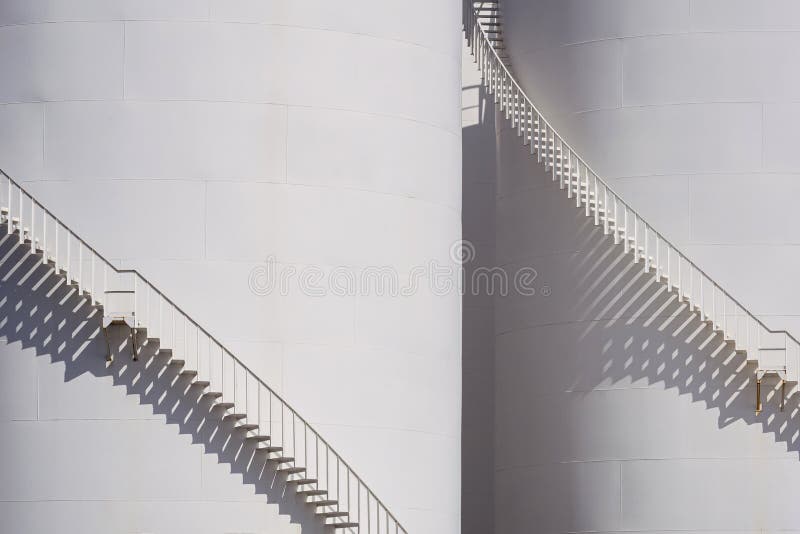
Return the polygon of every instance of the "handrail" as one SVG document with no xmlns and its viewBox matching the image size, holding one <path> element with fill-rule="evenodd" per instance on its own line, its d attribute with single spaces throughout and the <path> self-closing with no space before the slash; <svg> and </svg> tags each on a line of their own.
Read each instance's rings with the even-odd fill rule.
<svg viewBox="0 0 800 534">
<path fill-rule="evenodd" d="M 165 341 L 171 341 L 173 354 L 181 349 L 177 346 L 182 342 L 182 356 L 196 365 L 197 380 L 208 379 L 224 401 L 231 397 L 236 408 L 243 404 L 246 417 L 243 423 L 269 427 L 270 446 L 281 446 L 283 451 L 268 451 L 268 460 L 304 468 L 317 478 L 316 488 L 327 491 L 325 499 L 335 499 L 334 511 L 344 511 L 350 513 L 344 523 L 354 522 L 347 530 L 367 534 L 387 532 L 408 534 L 406 530 L 367 484 L 319 432 L 285 400 L 243 362 L 135 269 L 120 269 L 93 248 L 8 174 L 0 168 L 0 206 L 4 207 L 2 215 L 9 235 L 18 232 L 21 245 L 30 240 L 31 252 L 43 254 L 42 263 L 54 265 L 56 272 L 65 275 L 68 283 L 77 285 L 79 295 L 88 296 L 93 305 L 107 306 L 106 292 L 122 283 L 134 293 L 134 315 L 137 329 L 150 329 L 149 339 L 158 340 L 160 347 L 167 348 Z M 273 452 L 291 453 L 293 457 L 273 457 Z M 163 324 L 167 313 L 171 322 L 171 327 Z M 178 333 L 178 321 L 183 327 L 183 336 Z M 132 285 L 124 280 L 125 276 L 133 278 Z M 244 385 L 236 377 L 244 374 Z M 255 393 L 249 386 L 251 382 L 257 387 Z M 190 328 L 194 334 L 194 342 L 189 337 Z M 118 278 L 109 282 L 109 274 Z M 212 350 L 220 356 L 214 359 Z M 204 354 L 207 366 L 202 366 Z"/>
<path fill-rule="evenodd" d="M 568 181 L 568 197 L 576 184 L 576 201 L 579 208 L 583 196 L 582 189 L 585 185 L 586 214 L 593 212 L 596 224 L 603 222 L 607 234 L 611 232 L 609 222 L 613 222 L 615 243 L 623 236 L 626 253 L 633 242 L 635 262 L 639 260 L 640 242 L 638 231 L 641 223 L 645 234 L 644 251 L 645 270 L 649 271 L 650 264 L 655 262 L 657 275 L 666 271 L 668 286 L 673 286 L 671 254 L 677 255 L 678 296 L 692 302 L 699 300 L 698 310 L 704 318 L 709 317 L 713 326 L 728 325 L 727 305 L 732 305 L 735 311 L 741 311 L 745 317 L 746 350 L 759 350 L 759 340 L 769 343 L 776 343 L 757 337 L 755 343 L 750 341 L 751 329 L 755 325 L 757 335 L 772 334 L 785 337 L 786 360 L 782 370 L 791 374 L 791 380 L 796 382 L 800 364 L 800 341 L 786 330 L 773 330 L 768 327 L 652 226 L 599 176 L 585 160 L 561 136 L 530 99 L 499 55 L 482 22 L 481 18 L 496 18 L 497 15 L 482 15 L 478 12 L 487 4 L 497 6 L 497 2 L 484 2 L 464 0 L 462 15 L 467 44 L 483 76 L 482 82 L 495 97 L 495 101 L 517 129 L 517 136 L 523 135 L 523 145 L 530 143 L 532 153 L 552 169 L 554 180 L 559 179 L 563 189 L 565 177 Z M 711 284 L 712 296 L 712 309 L 710 313 L 705 308 L 704 280 Z M 649 237 L 651 233 L 655 239 L 656 250 L 654 262 L 648 253 Z M 681 276 L 687 270 L 689 275 L 689 293 L 681 285 Z M 723 316 L 721 322 L 717 309 L 718 291 L 722 296 Z M 659 256 L 662 246 L 666 249 L 668 264 L 664 265 Z M 694 274 L 700 279 L 700 293 L 696 292 L 693 286 Z M 595 202 L 589 197 L 593 182 Z M 626 226 L 620 227 L 620 211 Z M 627 221 L 633 217 L 633 232 Z M 768 367 L 767 371 L 782 371 Z M 509 107 L 514 109 L 509 117 Z M 737 323 L 737 333 L 742 334 Z"/>
</svg>

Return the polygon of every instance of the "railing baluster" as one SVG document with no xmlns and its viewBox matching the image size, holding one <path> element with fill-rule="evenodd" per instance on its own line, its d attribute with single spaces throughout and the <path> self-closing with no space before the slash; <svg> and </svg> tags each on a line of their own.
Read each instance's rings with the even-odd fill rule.
<svg viewBox="0 0 800 534">
<path fill-rule="evenodd" d="M 12 191 L 12 183 L 10 178 L 8 178 L 8 182 L 7 193 L 8 196 L 7 201 L 7 207 L 8 211 L 7 218 L 7 235 L 11 235 L 13 231 L 13 221 L 12 210 L 13 206 Z"/>
<path fill-rule="evenodd" d="M 520 89 L 520 99 L 522 127 L 523 146 L 527 146 L 530 141 L 530 130 L 531 122 L 529 106 L 527 101 L 524 95 Z"/>
<path fill-rule="evenodd" d="M 90 250 L 91 255 L 90 274 L 91 278 L 90 283 L 90 290 L 89 288 L 90 296 L 90 300 L 93 305 L 96 301 L 95 296 L 95 262 L 96 256 L 93 250 Z M 46 251 L 45 254 L 46 257 Z"/>
<path fill-rule="evenodd" d="M 704 285 L 703 281 L 705 276 L 700 272 L 699 281 L 699 289 L 700 295 L 699 293 L 700 303 L 701 317 L 704 321 L 707 317 L 704 301 L 705 301 L 705 296 Z"/>
<path fill-rule="evenodd" d="M 32 254 L 36 255 L 36 244 L 35 221 L 36 217 L 35 208 L 35 203 L 33 198 L 31 195 L 30 200 L 31 217 L 30 228 L 31 250 Z"/>
<path fill-rule="evenodd" d="M 712 298 L 711 305 L 711 309 L 712 329 L 717 329 L 718 319 L 716 312 L 716 289 L 717 287 L 715 282 L 711 288 Z"/>
<path fill-rule="evenodd" d="M 71 237 L 69 232 L 66 232 L 66 274 L 67 284 L 71 283 L 71 271 L 72 273 L 71 264 Z"/>
<path fill-rule="evenodd" d="M 19 189 L 19 212 L 18 216 L 19 222 L 19 243 L 24 245 L 24 219 L 23 196 L 23 192 L 21 188 L 17 188 Z"/>
<path fill-rule="evenodd" d="M 622 237 L 623 241 L 623 245 L 624 253 L 627 254 L 630 249 L 630 233 L 628 207 L 627 205 L 624 205 L 623 213 L 624 219 L 624 229 Z"/>
<path fill-rule="evenodd" d="M 654 231 L 655 241 L 655 274 L 657 281 L 661 282 L 662 273 L 663 271 L 661 263 L 660 252 L 661 245 L 660 240 L 660 235 Z"/>
<path fill-rule="evenodd" d="M 665 243 L 666 249 L 666 269 L 667 287 L 667 291 L 671 291 L 672 287 L 671 255 L 670 253 L 671 247 Z"/>
</svg>

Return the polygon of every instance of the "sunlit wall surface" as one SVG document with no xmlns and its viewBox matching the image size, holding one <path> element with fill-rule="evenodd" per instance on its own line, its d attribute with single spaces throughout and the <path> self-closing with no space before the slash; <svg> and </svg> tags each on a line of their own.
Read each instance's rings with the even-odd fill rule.
<svg viewBox="0 0 800 534">
<path fill-rule="evenodd" d="M 759 416 L 754 415 L 754 369 L 675 300 L 607 239 L 530 160 L 506 125 L 499 135 L 497 262 L 511 269 L 532 264 L 552 291 L 549 297 L 523 299 L 513 294 L 496 301 L 496 533 L 549 532 L 764 532 L 800 530 L 800 515 L 790 503 L 800 496 L 795 488 L 800 473 L 796 395 L 783 413 L 769 383 L 770 401 Z M 541 1 L 503 0 L 505 36 L 513 66 L 527 92 L 587 161 L 654 225 L 771 326 L 794 328 L 800 300 L 793 270 L 798 258 L 798 229 L 791 205 L 798 192 L 796 142 L 797 91 L 798 5 L 781 1 Z"/>
<path fill-rule="evenodd" d="M 389 268 L 403 289 L 418 266 L 452 265 L 450 246 L 460 238 L 460 4 L 454 0 L 438 2 L 358 1 L 345 4 L 314 0 L 83 1 L 7 0 L 0 3 L 0 165 L 108 258 L 140 270 L 281 393 L 329 439 L 412 533 L 457 533 L 459 517 L 460 295 L 432 290 L 426 279 L 404 297 L 390 283 L 382 290 L 346 283 L 370 268 Z M 330 289 L 329 275 L 342 267 L 345 288 Z M 290 279 L 285 288 L 264 278 L 269 269 Z M 78 423 L 66 432 L 82 433 Z"/>
</svg>

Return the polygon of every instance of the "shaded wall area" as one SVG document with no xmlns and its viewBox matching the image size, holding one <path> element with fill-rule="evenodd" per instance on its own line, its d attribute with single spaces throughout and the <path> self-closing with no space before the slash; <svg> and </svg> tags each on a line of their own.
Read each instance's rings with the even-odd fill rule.
<svg viewBox="0 0 800 534">
<path fill-rule="evenodd" d="M 800 514 L 794 504 L 800 496 L 800 427 L 797 394 L 781 413 L 775 382 L 765 386 L 765 411 L 754 414 L 754 367 L 660 284 L 596 226 L 534 161 L 505 121 L 499 118 L 496 264 L 513 273 L 524 266 L 536 268 L 538 289 L 550 288 L 531 297 L 513 292 L 495 300 L 495 532 L 502 534 L 584 532 L 800 532 Z"/>
<path fill-rule="evenodd" d="M 487 534 L 493 527 L 494 493 L 493 473 L 494 465 L 494 303 L 487 286 L 477 286 L 472 283 L 478 270 L 494 266 L 495 244 L 495 183 L 496 165 L 494 103 L 480 84 L 480 75 L 471 55 L 464 49 L 462 65 L 462 192 L 462 220 L 465 262 L 464 267 L 465 281 L 462 317 L 462 346 L 463 360 L 462 383 L 462 511 L 461 518 L 463 534 Z"/>
<path fill-rule="evenodd" d="M 797 122 L 800 115 L 800 68 L 796 52 L 800 46 L 800 4 L 786 0 L 699 0 L 502 0 L 505 39 L 516 73 L 526 91 L 576 150 L 638 211 L 771 328 L 785 328 L 800 336 L 800 288 L 793 269 L 800 261 L 800 221 L 793 203 L 800 193 L 800 157 L 797 150 Z"/>
<path fill-rule="evenodd" d="M 311 509 L 264 458 L 244 438 L 205 397 L 150 342 L 140 345 L 140 361 L 132 362 L 129 332 L 118 329 L 109 331 L 115 362 L 107 367 L 100 313 L 45 266 L 3 228 L 0 240 L 0 481 L 0 513 L 3 532 L 123 533 L 138 532 L 164 533 L 185 532 L 216 534 L 223 532 L 278 534 L 321 533 L 325 531 Z"/>
</svg>

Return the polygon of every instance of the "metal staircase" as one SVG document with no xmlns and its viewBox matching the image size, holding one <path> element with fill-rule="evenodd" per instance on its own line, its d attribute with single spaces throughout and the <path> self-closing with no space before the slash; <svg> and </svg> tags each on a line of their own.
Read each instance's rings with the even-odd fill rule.
<svg viewBox="0 0 800 534">
<path fill-rule="evenodd" d="M 4 172 L 0 170 L 0 234 L 6 234 L 5 239 L 15 239 L 42 263 L 47 266 L 82 298 L 103 314 L 103 331 L 112 326 L 130 330 L 133 359 L 144 353 L 166 355 L 172 365 L 219 410 L 224 411 L 223 419 L 234 423 L 234 431 L 246 433 L 244 438 L 256 447 L 256 453 L 272 466 L 307 504 L 311 513 L 332 530 L 362 534 L 408 534 L 405 529 L 349 465 L 311 425 L 217 340 L 135 270 L 118 270 L 71 230 Z M 155 349 L 142 352 L 143 347 Z"/>
<path fill-rule="evenodd" d="M 784 398 L 798 390 L 797 385 L 800 368 L 800 342 L 787 332 L 771 330 L 659 233 L 601 179 L 550 124 L 525 93 L 513 75 L 502 35 L 500 2 L 464 1 L 463 8 L 463 22 L 468 46 L 482 74 L 482 81 L 500 111 L 515 130 L 522 143 L 560 186 L 579 209 L 608 235 L 631 256 L 634 263 L 641 263 L 645 272 L 650 273 L 716 333 L 756 367 L 756 411 L 761 412 L 761 380 L 766 375 L 776 375 L 780 381 Z"/>
</svg>

